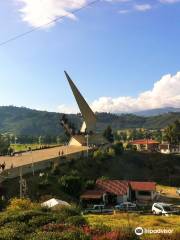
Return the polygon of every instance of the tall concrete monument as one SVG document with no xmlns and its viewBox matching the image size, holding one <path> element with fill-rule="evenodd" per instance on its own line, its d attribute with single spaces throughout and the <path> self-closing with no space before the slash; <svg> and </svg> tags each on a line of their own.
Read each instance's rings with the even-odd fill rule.
<svg viewBox="0 0 180 240">
<path fill-rule="evenodd" d="M 72 91 L 78 105 L 84 121 L 81 128 L 81 132 L 87 132 L 87 133 L 95 131 L 96 125 L 96 117 L 94 113 L 89 106 L 86 101 L 81 94 L 78 89 L 73 82 L 65 70 L 65 74 L 66 76 Z"/>
<path fill-rule="evenodd" d="M 98 145 L 107 143 L 107 142 L 102 135 L 103 134 L 97 134 L 96 131 L 96 125 L 97 121 L 96 117 L 94 113 L 78 89 L 69 76 L 65 70 L 65 74 L 77 103 L 81 114 L 83 119 L 83 123 L 81 128 L 79 132 L 79 134 L 72 134 L 71 137 L 69 144 L 70 145 L 74 145 L 78 146 L 87 145 L 87 138 L 88 140 L 88 144 L 91 145 Z"/>
</svg>

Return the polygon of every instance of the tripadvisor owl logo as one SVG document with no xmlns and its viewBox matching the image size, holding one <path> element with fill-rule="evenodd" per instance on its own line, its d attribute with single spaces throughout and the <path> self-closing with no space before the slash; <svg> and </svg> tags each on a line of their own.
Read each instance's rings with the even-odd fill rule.
<svg viewBox="0 0 180 240">
<path fill-rule="evenodd" d="M 144 232 L 144 231 L 142 227 L 139 227 L 135 228 L 135 234 L 139 236 L 143 234 Z"/>
<path fill-rule="evenodd" d="M 136 227 L 135 230 L 135 234 L 139 236 L 143 234 L 172 234 L 173 230 L 174 229 L 163 229 L 165 228 L 161 229 L 151 229 L 147 228 L 149 229 L 145 228 L 144 229 L 141 227 Z"/>
</svg>

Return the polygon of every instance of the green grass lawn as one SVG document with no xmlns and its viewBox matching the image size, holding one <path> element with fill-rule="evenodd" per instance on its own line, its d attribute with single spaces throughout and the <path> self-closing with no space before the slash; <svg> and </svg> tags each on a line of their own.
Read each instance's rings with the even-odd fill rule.
<svg viewBox="0 0 180 240">
<path fill-rule="evenodd" d="M 129 227 L 133 229 L 137 228 L 135 227 L 140 227 L 148 229 L 173 229 L 173 233 L 174 232 L 180 233 L 180 216 L 161 216 L 147 215 L 143 215 L 131 213 L 116 213 L 118 214 L 108 215 L 94 215 L 90 214 L 85 216 L 91 226 L 101 225 L 102 224 L 107 226 L 113 229 L 121 229 Z"/>
<path fill-rule="evenodd" d="M 50 147 L 57 146 L 59 145 L 55 144 L 42 144 L 44 145 L 40 144 L 11 144 L 11 148 L 16 152 L 29 150 L 30 147 L 32 150 L 39 149 L 46 146 L 52 146 Z"/>
</svg>

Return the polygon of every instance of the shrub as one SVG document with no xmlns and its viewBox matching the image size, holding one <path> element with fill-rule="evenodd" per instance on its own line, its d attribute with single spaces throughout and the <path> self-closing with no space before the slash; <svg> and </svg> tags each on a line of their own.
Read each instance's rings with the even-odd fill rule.
<svg viewBox="0 0 180 240">
<path fill-rule="evenodd" d="M 153 240 L 179 240 L 180 238 L 180 234 L 178 231 L 177 233 L 167 234 L 154 234 L 153 236 Z M 149 236 L 147 235 L 145 235 L 144 238 L 144 240 L 149 240 Z"/>
<path fill-rule="evenodd" d="M 113 145 L 113 148 L 116 155 L 121 155 L 123 153 L 124 149 L 123 145 L 120 141 L 120 143 L 117 143 Z"/>
<path fill-rule="evenodd" d="M 29 228 L 27 224 L 24 222 L 9 222 L 11 223 L 6 223 L 4 226 L 5 229 L 12 229 L 19 232 L 19 233 L 24 234 L 29 232 Z"/>
<path fill-rule="evenodd" d="M 109 156 L 114 157 L 116 154 L 115 149 L 113 148 L 109 148 L 108 153 Z"/>
<path fill-rule="evenodd" d="M 8 211 L 14 211 L 25 210 L 29 210 L 36 209 L 40 207 L 39 204 L 35 203 L 32 203 L 30 199 L 24 199 L 26 198 L 21 199 L 17 198 L 12 198 L 14 199 L 11 199 L 9 204 L 7 208 Z"/>
<path fill-rule="evenodd" d="M 33 211 L 26 211 L 18 212 L 12 211 L 14 212 L 7 212 L 0 214 L 0 226 L 3 226 L 5 224 L 15 222 L 23 222 L 28 223 L 33 217 L 38 216 L 47 216 L 47 214 L 39 211 L 31 210 Z"/>
<path fill-rule="evenodd" d="M 70 194 L 75 197 L 78 197 L 81 191 L 83 186 L 83 182 L 81 178 L 77 175 L 71 174 L 73 175 L 65 175 L 60 178 L 59 181 L 60 186 L 62 190 L 69 194 Z"/>
<path fill-rule="evenodd" d="M 69 217 L 66 221 L 66 223 L 70 224 L 71 225 L 79 227 L 82 226 L 87 225 L 87 221 L 84 217 L 80 216 L 71 216 L 73 217 Z"/>
<path fill-rule="evenodd" d="M 1 228 L 0 229 L 0 239 L 3 240 L 14 240 L 19 239 L 17 235 L 18 235 L 18 231 L 14 229 L 8 228 L 3 228 L 5 227 Z"/>
<path fill-rule="evenodd" d="M 51 223 L 50 223 L 42 227 L 42 230 L 48 232 L 53 232 L 58 231 L 63 232 L 64 230 L 68 230 L 69 226 L 66 225 L 61 223 L 59 224 L 55 223 L 57 224 Z"/>
<path fill-rule="evenodd" d="M 112 231 L 108 232 L 102 235 L 98 235 L 93 237 L 92 239 L 95 240 L 137 240 L 140 238 L 132 231 L 133 232 L 129 231 Z"/>
<path fill-rule="evenodd" d="M 77 216 L 81 214 L 80 209 L 76 207 L 72 206 L 61 206 L 63 207 L 59 208 L 59 213 L 60 215 L 65 217 L 66 218 L 73 216 Z"/>
<path fill-rule="evenodd" d="M 27 239 L 30 240 L 88 240 L 92 239 L 87 235 L 86 236 L 83 232 L 76 230 L 78 231 L 72 232 L 68 232 L 70 231 L 60 233 L 58 232 L 39 232 L 30 236 L 31 237 Z"/>
<path fill-rule="evenodd" d="M 95 181 L 93 180 L 88 180 L 87 179 L 85 188 L 88 189 L 94 189 L 95 185 Z"/>
<path fill-rule="evenodd" d="M 40 216 L 34 216 L 28 223 L 29 226 L 34 227 L 39 227 L 52 222 L 56 221 L 56 218 L 52 215 L 44 215 Z"/>
</svg>

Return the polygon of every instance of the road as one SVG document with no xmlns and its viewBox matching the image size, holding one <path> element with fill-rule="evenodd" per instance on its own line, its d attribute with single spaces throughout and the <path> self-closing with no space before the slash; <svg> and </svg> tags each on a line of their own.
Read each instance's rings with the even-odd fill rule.
<svg viewBox="0 0 180 240">
<path fill-rule="evenodd" d="M 50 159 L 55 158 L 59 156 L 59 151 L 61 154 L 63 150 L 64 155 L 80 152 L 87 149 L 86 147 L 68 146 L 62 146 L 60 147 L 56 147 L 47 149 L 32 151 L 32 153 L 30 152 L 23 153 L 21 156 L 14 156 L 12 157 L 8 156 L 4 156 L 0 157 L 0 164 L 4 163 L 4 161 L 6 165 L 5 169 L 9 169 L 13 164 L 13 167 L 17 167 L 22 166 L 27 164 L 31 164 L 33 161 L 34 163 Z"/>
</svg>

